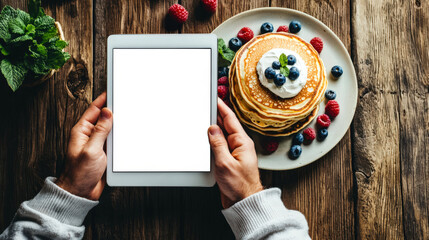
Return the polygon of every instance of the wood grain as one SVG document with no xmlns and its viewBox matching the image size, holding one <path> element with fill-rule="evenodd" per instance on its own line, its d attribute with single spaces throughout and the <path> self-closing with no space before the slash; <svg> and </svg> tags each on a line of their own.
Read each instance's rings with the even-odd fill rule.
<svg viewBox="0 0 429 240">
<path fill-rule="evenodd" d="M 20 203 L 33 197 L 40 189 L 43 183 L 43 179 L 48 176 L 54 176 L 63 169 L 64 157 L 70 131 L 72 127 L 88 105 L 92 98 L 92 1 L 50 1 L 43 4 L 44 10 L 62 24 L 65 37 L 71 44 L 66 49 L 72 56 L 62 69 L 49 80 L 39 86 L 32 88 L 22 87 L 13 94 L 3 80 L 0 84 L 0 168 L 2 172 L 0 179 L 0 217 L 0 229 L 4 229 L 10 222 Z M 26 10 L 26 0 L 14 0 L 12 1 L 1 1 L 0 8 L 6 4 Z M 68 92 L 68 86 L 74 90 Z"/>
</svg>

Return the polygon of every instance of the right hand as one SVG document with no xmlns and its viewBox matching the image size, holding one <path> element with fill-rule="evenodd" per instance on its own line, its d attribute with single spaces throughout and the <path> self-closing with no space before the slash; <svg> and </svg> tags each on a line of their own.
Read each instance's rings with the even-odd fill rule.
<svg viewBox="0 0 429 240">
<path fill-rule="evenodd" d="M 215 158 L 215 165 L 214 174 L 220 190 L 222 204 L 224 208 L 228 208 L 237 202 L 251 195 L 263 190 L 260 180 L 256 153 L 252 139 L 247 135 L 234 113 L 222 100 L 218 99 L 218 124 L 222 126 L 228 135 L 226 139 L 221 128 L 217 125 L 213 125 L 209 127 L 208 132 L 209 141 Z"/>
</svg>

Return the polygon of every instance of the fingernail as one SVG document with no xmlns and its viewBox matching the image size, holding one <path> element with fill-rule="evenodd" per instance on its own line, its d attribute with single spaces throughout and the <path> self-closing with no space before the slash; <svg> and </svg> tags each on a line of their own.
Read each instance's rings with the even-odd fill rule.
<svg viewBox="0 0 429 240">
<path fill-rule="evenodd" d="M 104 119 L 110 119 L 112 114 L 111 115 L 111 111 L 107 109 L 102 109 L 101 114 L 101 118 Z"/>
<path fill-rule="evenodd" d="M 220 128 L 212 126 L 212 127 L 209 128 L 209 134 L 213 136 L 220 135 L 221 133 L 221 132 Z"/>
</svg>

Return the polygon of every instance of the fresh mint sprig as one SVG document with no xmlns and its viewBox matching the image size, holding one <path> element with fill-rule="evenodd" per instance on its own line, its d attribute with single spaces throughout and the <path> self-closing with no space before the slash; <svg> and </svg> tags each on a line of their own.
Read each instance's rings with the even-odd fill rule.
<svg viewBox="0 0 429 240">
<path fill-rule="evenodd" d="M 279 58 L 279 61 L 281 65 L 280 69 L 280 73 L 286 77 L 288 77 L 289 73 L 289 69 L 287 67 L 288 61 L 287 56 L 283 53 L 282 53 Z"/>
<path fill-rule="evenodd" d="M 59 39 L 59 34 L 55 24 L 55 20 L 51 17 L 46 15 L 40 5 L 40 0 L 30 0 L 28 5 L 29 13 L 23 11 L 19 9 L 15 9 L 10 6 L 5 6 L 0 13 L 0 71 L 11 89 L 15 91 L 19 88 L 26 79 L 33 80 L 42 77 L 47 74 L 53 69 L 60 69 L 71 56 L 67 53 L 62 51 L 69 43 Z"/>
<path fill-rule="evenodd" d="M 219 56 L 218 61 L 218 66 L 221 67 L 225 67 L 230 65 L 236 53 L 227 46 L 222 38 L 218 38 L 218 52 Z"/>
</svg>

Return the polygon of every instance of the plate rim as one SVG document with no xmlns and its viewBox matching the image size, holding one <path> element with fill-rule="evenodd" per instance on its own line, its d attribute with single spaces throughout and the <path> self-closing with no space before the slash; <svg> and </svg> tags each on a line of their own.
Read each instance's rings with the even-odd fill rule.
<svg viewBox="0 0 429 240">
<path fill-rule="evenodd" d="M 355 66 L 353 61 L 347 49 L 344 44 L 338 36 L 327 26 L 323 22 L 316 18 L 308 14 L 301 11 L 289 8 L 277 7 L 261 7 L 247 10 L 239 13 L 231 17 L 224 21 L 215 28 L 211 33 L 217 34 L 216 33 L 222 26 L 226 25 L 230 22 L 237 18 L 244 17 L 247 15 L 252 14 L 256 12 L 260 12 L 271 11 L 292 13 L 306 17 L 320 24 L 328 34 L 332 35 L 337 42 L 339 46 L 341 46 L 340 50 L 348 56 L 349 63 L 351 63 L 352 69 L 353 83 L 355 87 L 355 92 L 356 98 L 355 103 L 350 111 L 352 112 L 352 116 L 347 124 L 348 128 L 344 128 L 343 132 L 339 134 L 341 137 L 333 141 L 335 143 L 330 147 L 326 148 L 322 150 L 314 160 L 305 162 L 290 168 L 260 167 L 258 158 L 258 168 L 263 170 L 280 171 L 291 170 L 299 168 L 306 166 L 315 162 L 324 156 L 337 146 L 339 142 L 343 139 L 345 135 L 350 128 L 350 126 L 354 118 L 358 102 L 358 81 Z"/>
</svg>

